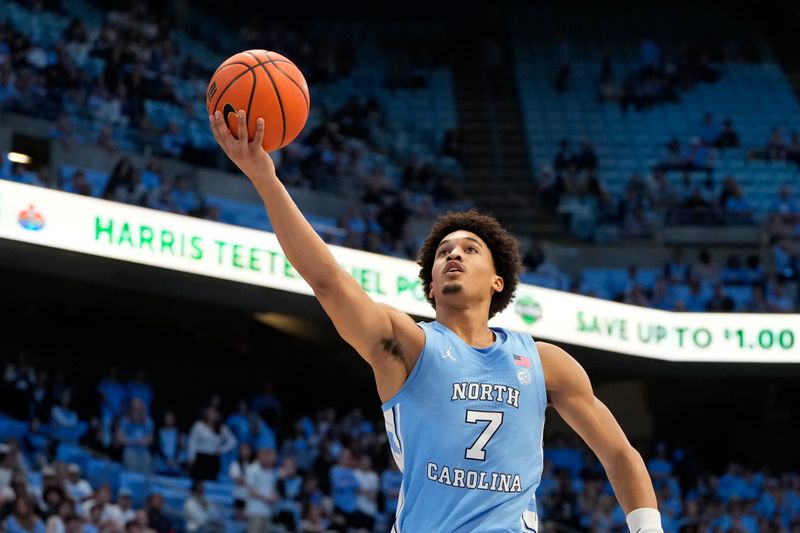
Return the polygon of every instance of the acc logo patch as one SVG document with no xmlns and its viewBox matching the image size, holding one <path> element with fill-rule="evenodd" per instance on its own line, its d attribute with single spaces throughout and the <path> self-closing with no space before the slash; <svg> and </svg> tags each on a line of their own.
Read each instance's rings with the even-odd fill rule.
<svg viewBox="0 0 800 533">
<path fill-rule="evenodd" d="M 516 376 L 521 385 L 527 385 L 531 383 L 532 379 L 531 372 L 527 368 L 521 367 L 523 368 L 518 368 L 516 372 Z"/>
</svg>

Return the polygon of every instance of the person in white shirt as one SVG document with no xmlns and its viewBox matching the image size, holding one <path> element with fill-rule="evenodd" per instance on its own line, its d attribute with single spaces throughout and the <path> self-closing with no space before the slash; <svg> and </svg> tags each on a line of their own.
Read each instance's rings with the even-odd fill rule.
<svg viewBox="0 0 800 533">
<path fill-rule="evenodd" d="M 257 460 L 248 467 L 245 474 L 246 483 L 248 488 L 248 497 L 246 501 L 245 514 L 247 521 L 247 533 L 262 533 L 269 530 L 271 525 L 272 505 L 279 500 L 277 489 L 278 474 L 275 467 L 277 458 L 275 450 L 271 448 L 261 448 L 257 454 Z"/>
<path fill-rule="evenodd" d="M 221 463 L 220 456 L 226 453 L 235 447 L 237 442 L 235 437 L 228 427 L 221 423 L 219 413 L 215 407 L 207 407 L 204 413 L 203 418 L 195 422 L 190 432 L 188 442 L 188 460 L 192 467 L 193 479 L 216 480 L 219 474 Z"/>
<path fill-rule="evenodd" d="M 360 457 L 357 469 L 355 471 L 355 475 L 359 485 L 356 505 L 358 511 L 374 519 L 378 516 L 378 511 L 377 497 L 380 484 L 379 477 L 372 467 L 372 462 L 369 455 L 365 454 Z"/>
<path fill-rule="evenodd" d="M 84 502 L 82 506 L 83 512 L 83 516 L 88 517 L 92 516 L 92 510 L 96 505 L 101 507 L 99 522 L 110 529 L 115 530 L 124 528 L 124 523 L 122 513 L 118 505 L 111 503 L 111 498 L 112 494 L 109 486 L 106 483 L 96 490 L 94 497 Z"/>
<path fill-rule="evenodd" d="M 246 442 L 242 442 L 239 446 L 238 454 L 236 460 L 232 462 L 229 467 L 229 475 L 235 484 L 233 491 L 234 505 L 235 511 L 238 519 L 244 519 L 244 510 L 248 493 L 248 488 L 246 483 L 245 474 L 247 469 L 251 463 L 253 458 L 253 454 L 252 447 Z"/>
<path fill-rule="evenodd" d="M 122 523 L 126 524 L 135 518 L 135 510 L 133 507 L 132 491 L 126 487 L 120 488 L 118 493 L 117 504 L 119 508 L 122 519 Z"/>
<path fill-rule="evenodd" d="M 87 480 L 81 478 L 81 471 L 80 466 L 74 463 L 68 464 L 68 477 L 65 483 L 65 488 L 72 499 L 79 503 L 92 496 L 93 490 L 91 486 Z"/>
<path fill-rule="evenodd" d="M 186 531 L 190 533 L 221 533 L 223 530 L 219 512 L 213 504 L 204 497 L 204 482 L 201 480 L 194 480 L 191 492 L 184 505 L 183 509 Z"/>
</svg>

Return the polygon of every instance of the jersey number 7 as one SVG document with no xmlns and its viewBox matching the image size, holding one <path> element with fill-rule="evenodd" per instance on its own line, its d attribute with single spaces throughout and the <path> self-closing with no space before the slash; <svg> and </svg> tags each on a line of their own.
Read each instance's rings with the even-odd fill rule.
<svg viewBox="0 0 800 533">
<path fill-rule="evenodd" d="M 466 410 L 466 423 L 489 422 L 474 442 L 465 452 L 465 458 L 473 460 L 485 460 L 486 455 L 485 448 L 491 439 L 503 423 L 503 412 L 471 410 Z"/>
</svg>

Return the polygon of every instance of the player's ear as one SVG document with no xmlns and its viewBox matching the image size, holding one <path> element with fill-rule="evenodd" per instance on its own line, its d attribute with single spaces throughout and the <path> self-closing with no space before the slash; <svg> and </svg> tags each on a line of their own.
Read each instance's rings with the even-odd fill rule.
<svg viewBox="0 0 800 533">
<path fill-rule="evenodd" d="M 504 281 L 502 277 L 496 275 L 493 280 L 492 287 L 495 291 L 496 292 L 502 292 L 504 287 Z"/>
<path fill-rule="evenodd" d="M 434 297 L 433 287 L 433 283 L 432 281 L 429 285 L 429 289 L 428 294 L 429 299 L 433 299 Z"/>
</svg>

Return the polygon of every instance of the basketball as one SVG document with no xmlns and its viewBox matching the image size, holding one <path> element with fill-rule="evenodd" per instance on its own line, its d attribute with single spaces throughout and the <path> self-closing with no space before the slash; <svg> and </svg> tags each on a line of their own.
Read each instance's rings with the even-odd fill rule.
<svg viewBox="0 0 800 533">
<path fill-rule="evenodd" d="M 294 140 L 302 130 L 307 120 L 310 107 L 310 97 L 306 81 L 300 70 L 287 58 L 277 53 L 264 50 L 248 50 L 232 56 L 220 65 L 211 78 L 207 91 L 207 108 L 210 115 L 220 110 L 233 136 L 239 138 L 237 114 L 241 108 L 247 114 L 248 140 L 252 141 L 255 135 L 257 118 L 261 117 L 266 121 L 262 146 L 268 152 L 282 148 Z"/>
</svg>

